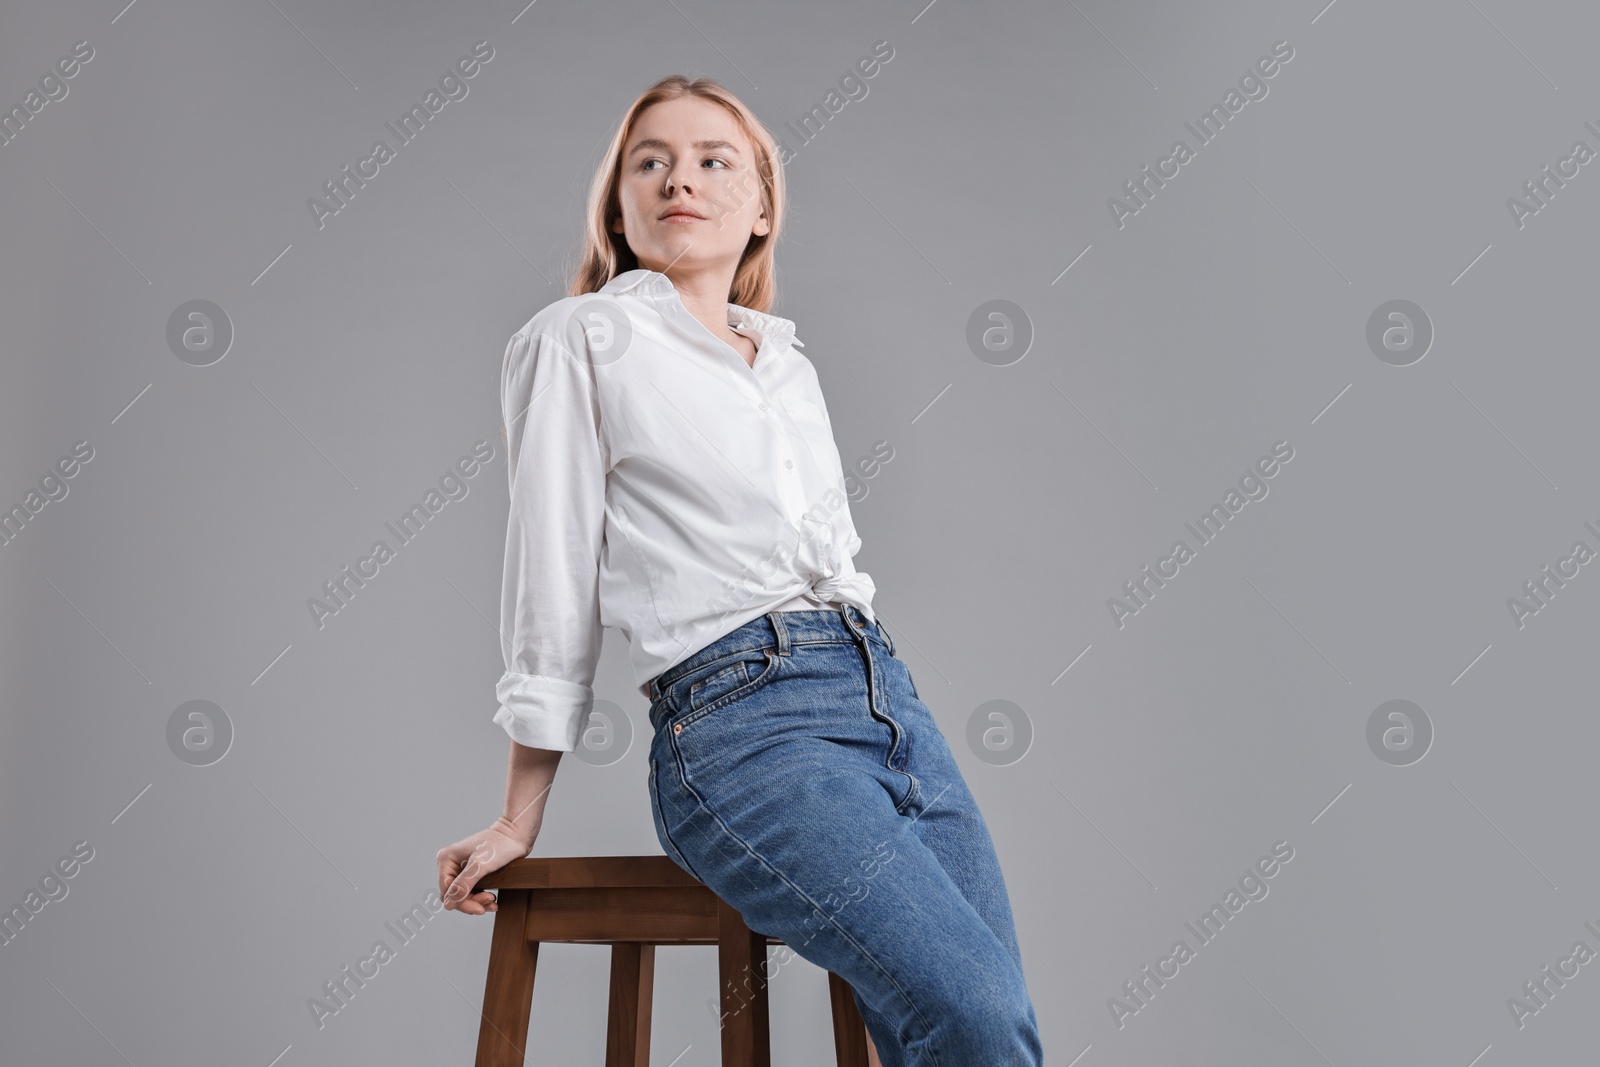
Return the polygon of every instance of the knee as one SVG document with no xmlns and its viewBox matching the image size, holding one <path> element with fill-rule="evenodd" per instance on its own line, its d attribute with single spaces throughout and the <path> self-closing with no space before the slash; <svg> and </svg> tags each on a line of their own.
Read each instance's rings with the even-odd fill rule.
<svg viewBox="0 0 1600 1067">
<path fill-rule="evenodd" d="M 1025 991 L 1008 991 L 1006 995 L 975 999 L 969 1007 L 957 1016 L 957 1025 L 970 1036 L 973 1047 L 991 1057 L 980 1062 L 996 1064 L 1031 1064 L 1037 1062 L 1038 1041 L 1036 1014 Z M 1024 1058 L 1021 1053 L 1034 1052 L 1034 1058 Z"/>
<path fill-rule="evenodd" d="M 931 1029 L 925 1041 L 912 1043 L 908 1062 L 926 1067 L 950 1067 L 978 1063 L 1009 1067 L 1033 1067 L 1043 1061 L 1035 1011 L 1019 973 L 1004 972 L 989 979 L 956 983 L 932 1010 Z"/>
</svg>

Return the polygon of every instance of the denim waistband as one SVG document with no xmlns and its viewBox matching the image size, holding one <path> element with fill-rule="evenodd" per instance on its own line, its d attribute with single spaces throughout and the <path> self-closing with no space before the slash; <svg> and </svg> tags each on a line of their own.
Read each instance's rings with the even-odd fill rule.
<svg viewBox="0 0 1600 1067">
<path fill-rule="evenodd" d="M 682 676 L 706 664 L 736 652 L 774 647 L 785 653 L 795 643 L 855 642 L 857 632 L 876 632 L 875 625 L 855 605 L 843 604 L 839 610 L 830 609 L 773 611 L 749 621 L 697 651 L 649 681 L 648 692 L 652 702 L 658 700 Z"/>
</svg>

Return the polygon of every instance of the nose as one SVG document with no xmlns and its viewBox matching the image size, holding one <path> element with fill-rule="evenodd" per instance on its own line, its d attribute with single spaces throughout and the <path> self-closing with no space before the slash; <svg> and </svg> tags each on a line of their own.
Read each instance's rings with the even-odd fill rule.
<svg viewBox="0 0 1600 1067">
<path fill-rule="evenodd" d="M 663 186 L 664 191 L 669 194 L 676 189 L 682 189 L 686 191 L 693 191 L 688 177 L 678 178 L 670 169 L 666 174 Z"/>
</svg>

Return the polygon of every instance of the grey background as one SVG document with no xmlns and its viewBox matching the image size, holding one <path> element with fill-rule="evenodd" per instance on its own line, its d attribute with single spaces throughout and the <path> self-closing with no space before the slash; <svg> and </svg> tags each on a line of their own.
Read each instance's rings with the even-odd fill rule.
<svg viewBox="0 0 1600 1067">
<path fill-rule="evenodd" d="M 0 392 L 0 500 L 9 506 L 82 438 L 96 456 L 0 555 L 5 669 L 0 737 L 0 905 L 9 910 L 80 839 L 95 856 L 0 955 L 0 1059 L 27 1064 L 468 1063 L 473 1053 L 491 922 L 441 914 L 319 1032 L 305 1003 L 435 885 L 433 853 L 499 813 L 507 740 L 491 723 L 506 496 L 501 455 L 320 632 L 304 603 L 498 424 L 498 373 L 506 339 L 562 289 L 600 147 L 635 94 L 671 71 L 717 76 L 781 135 L 882 39 L 895 56 L 789 165 L 793 210 L 779 256 L 782 304 L 817 367 L 846 464 L 886 439 L 896 451 L 853 508 L 881 612 L 983 805 L 1007 875 L 1051 1064 L 1551 1064 L 1593 1054 L 1600 980 L 1589 965 L 1519 1030 L 1506 1002 L 1600 923 L 1600 863 L 1592 846 L 1595 656 L 1600 584 L 1590 564 L 1520 630 L 1505 602 L 1599 523 L 1592 260 L 1600 178 L 1591 163 L 1520 230 L 1505 203 L 1600 121 L 1592 8 L 1500 0 L 1311 4 L 669 4 L 231 5 L 8 5 L 0 34 L 0 102 L 10 108 L 79 39 L 96 55 L 0 156 L 5 383 Z M 609 631 L 596 689 L 632 717 L 633 747 L 608 767 L 564 759 L 535 855 L 658 853 L 644 788 L 644 702 L 632 688 L 621 634 Z M 603 1049 L 606 952 L 554 945 L 542 952 L 531 1062 L 597 1063 Z M 1120 1029 L 1106 1005 L 1253 864 L 1280 839 L 1296 850 L 1270 888 Z M 304 204 L 481 39 L 495 58 L 321 231 Z M 1105 604 L 1280 439 L 1295 458 L 1123 629 Z M 653 1042 L 656 1063 L 716 1063 L 713 951 L 661 950 Z M 1106 203 L 1282 39 L 1295 58 L 1121 230 Z M 823 973 L 799 960 L 773 984 L 775 1064 L 829 1063 Z M 193 298 L 220 304 L 237 332 L 225 359 L 193 368 L 166 347 L 167 317 Z M 1420 304 L 1437 334 L 1420 363 L 1388 366 L 1365 343 L 1368 315 L 1396 297 Z M 168 717 L 193 698 L 220 704 L 237 732 L 221 762 L 193 768 L 167 749 Z M 967 317 L 991 298 L 1023 307 L 1036 336 L 1025 359 L 995 368 L 966 347 Z M 1372 710 L 1397 697 L 1422 706 L 1437 735 L 1421 762 L 1391 767 L 1366 745 Z M 996 767 L 965 743 L 969 716 L 988 700 L 1014 701 L 1034 731 L 1027 754 Z"/>
</svg>

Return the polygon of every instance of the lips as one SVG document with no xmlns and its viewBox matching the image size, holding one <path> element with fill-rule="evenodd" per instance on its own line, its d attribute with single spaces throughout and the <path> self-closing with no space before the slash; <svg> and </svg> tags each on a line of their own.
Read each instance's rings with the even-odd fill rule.
<svg viewBox="0 0 1600 1067">
<path fill-rule="evenodd" d="M 673 208 L 661 216 L 661 220 L 668 220 L 682 218 L 691 218 L 700 220 L 704 220 L 705 216 L 689 208 Z"/>
</svg>

